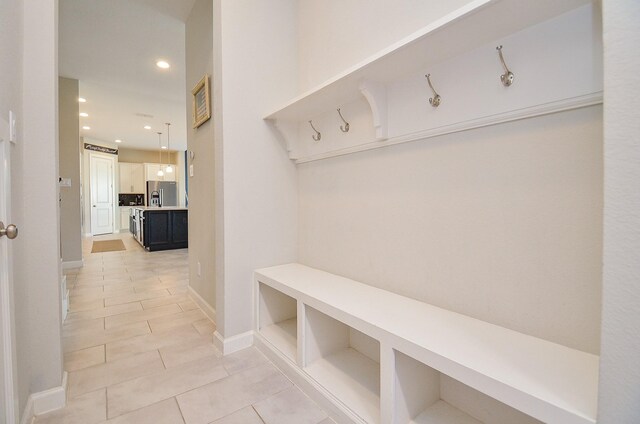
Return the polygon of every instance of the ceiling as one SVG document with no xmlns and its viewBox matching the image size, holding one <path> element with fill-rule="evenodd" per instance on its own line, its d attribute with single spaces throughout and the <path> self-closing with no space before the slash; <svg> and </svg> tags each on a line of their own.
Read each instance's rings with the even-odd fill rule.
<svg viewBox="0 0 640 424">
<path fill-rule="evenodd" d="M 80 104 L 80 111 L 88 113 L 88 117 L 80 118 L 81 126 L 90 126 L 90 130 L 79 130 L 82 136 L 109 143 L 117 139 L 122 140 L 120 148 L 158 149 L 158 131 L 163 132 L 162 143 L 166 145 L 166 121 L 171 123 L 171 150 L 186 150 L 186 136 L 185 35 L 185 21 L 195 0 L 59 0 L 59 71 L 61 76 L 79 80 L 80 96 L 88 101 Z M 158 68 L 155 63 L 160 59 L 170 62 L 171 67 L 165 70 Z M 144 125 L 151 125 L 151 130 L 144 130 Z"/>
</svg>

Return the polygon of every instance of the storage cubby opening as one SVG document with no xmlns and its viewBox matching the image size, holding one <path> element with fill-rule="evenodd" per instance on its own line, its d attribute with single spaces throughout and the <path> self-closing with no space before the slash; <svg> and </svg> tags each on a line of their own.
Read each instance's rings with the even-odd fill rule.
<svg viewBox="0 0 640 424">
<path fill-rule="evenodd" d="M 307 306 L 305 310 L 306 319 L 305 338 L 305 371 L 366 423 L 380 423 L 380 345 L 378 341 L 351 327 L 313 308 Z"/>
<path fill-rule="evenodd" d="M 261 335 L 272 344 L 281 352 L 292 360 L 296 361 L 297 343 L 297 300 L 273 288 L 262 283 L 259 283 L 259 298 L 258 329 Z"/>
<path fill-rule="evenodd" d="M 541 424 L 541 422 L 450 377 L 398 351 L 394 351 L 396 376 L 395 381 L 395 424 Z"/>
</svg>

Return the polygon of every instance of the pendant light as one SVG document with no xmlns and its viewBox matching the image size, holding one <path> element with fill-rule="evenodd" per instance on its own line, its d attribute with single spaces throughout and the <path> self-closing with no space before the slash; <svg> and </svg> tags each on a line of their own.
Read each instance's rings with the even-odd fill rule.
<svg viewBox="0 0 640 424">
<path fill-rule="evenodd" d="M 160 164 L 162 163 L 162 154 L 161 135 L 163 133 L 159 132 L 158 131 L 159 141 L 159 152 Z M 162 165 L 160 165 L 160 169 L 158 170 L 157 175 L 159 177 L 165 176 L 164 175 L 164 173 L 162 169 Z"/>
<path fill-rule="evenodd" d="M 167 173 L 173 173 L 173 169 L 171 165 L 171 161 L 170 144 L 170 136 L 169 131 L 171 123 L 166 123 L 167 127 L 167 140 L 168 160 L 168 164 L 164 171 Z"/>
</svg>

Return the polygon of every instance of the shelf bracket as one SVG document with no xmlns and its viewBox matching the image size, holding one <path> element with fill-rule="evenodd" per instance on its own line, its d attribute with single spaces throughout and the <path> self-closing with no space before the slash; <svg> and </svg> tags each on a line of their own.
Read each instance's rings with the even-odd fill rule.
<svg viewBox="0 0 640 424">
<path fill-rule="evenodd" d="M 293 141 L 296 137 L 296 133 L 289 122 L 281 120 L 275 119 L 266 119 L 281 144 L 286 150 L 290 158 L 294 159 L 292 152 L 293 152 Z"/>
<path fill-rule="evenodd" d="M 359 88 L 361 93 L 368 102 L 371 109 L 376 138 L 377 141 L 382 141 L 388 139 L 387 95 L 386 86 L 381 83 L 377 83 L 370 81 L 363 81 Z"/>
</svg>

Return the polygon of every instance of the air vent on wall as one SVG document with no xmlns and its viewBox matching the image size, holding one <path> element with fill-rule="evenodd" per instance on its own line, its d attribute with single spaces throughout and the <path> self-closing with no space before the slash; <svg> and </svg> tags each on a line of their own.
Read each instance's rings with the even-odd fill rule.
<svg viewBox="0 0 640 424">
<path fill-rule="evenodd" d="M 135 117 L 136 116 L 147 118 L 152 118 L 150 119 L 154 118 L 154 116 L 149 114 L 139 113 L 135 113 Z"/>
</svg>

